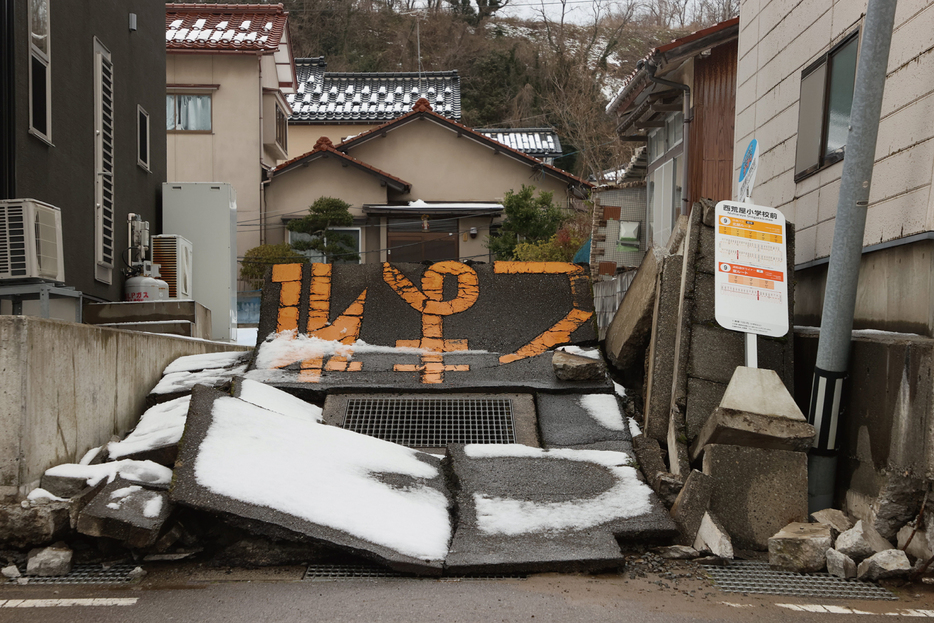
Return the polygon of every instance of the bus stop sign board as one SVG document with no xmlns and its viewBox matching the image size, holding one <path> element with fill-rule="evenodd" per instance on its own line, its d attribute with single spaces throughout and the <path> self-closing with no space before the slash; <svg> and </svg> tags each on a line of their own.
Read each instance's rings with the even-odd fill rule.
<svg viewBox="0 0 934 623">
<path fill-rule="evenodd" d="M 774 337 L 784 336 L 789 330 L 785 217 L 778 209 L 731 201 L 722 201 L 716 205 L 715 256 L 716 261 L 715 280 L 715 316 L 718 323 L 724 328 L 741 332 Z"/>
</svg>

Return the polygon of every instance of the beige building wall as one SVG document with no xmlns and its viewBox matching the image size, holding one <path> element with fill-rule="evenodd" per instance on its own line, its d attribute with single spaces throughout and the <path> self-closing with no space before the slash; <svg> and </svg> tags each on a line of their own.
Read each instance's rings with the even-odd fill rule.
<svg viewBox="0 0 934 623">
<path fill-rule="evenodd" d="M 242 257 L 247 250 L 260 243 L 261 160 L 263 156 L 261 129 L 261 88 L 259 64 L 255 55 L 168 54 L 166 61 L 166 85 L 188 84 L 195 85 L 220 85 L 212 93 L 212 129 L 210 133 L 167 132 L 167 182 L 227 182 L 233 186 L 237 194 L 237 256 Z M 267 164 L 275 165 L 271 159 Z"/>
<path fill-rule="evenodd" d="M 863 23 L 867 0 L 804 0 L 796 5 L 776 0 L 744 0 L 741 5 L 734 155 L 734 192 L 743 153 L 753 137 L 760 143 L 760 160 L 751 202 L 779 208 L 796 227 L 796 324 L 819 324 L 828 258 L 831 250 L 843 162 L 833 164 L 795 184 L 794 175 L 802 70 Z M 931 188 L 934 170 L 934 55 L 930 54 L 931 34 L 934 30 L 934 4 L 926 0 L 902 0 L 898 3 L 889 59 L 863 246 L 896 244 L 910 236 L 929 237 L 934 228 Z M 929 301 L 934 300 L 934 266 L 929 239 L 898 247 L 884 248 L 862 255 L 854 327 L 934 334 L 934 318 Z"/>
<path fill-rule="evenodd" d="M 379 179 L 365 172 L 350 166 L 344 167 L 338 157 L 314 159 L 307 167 L 300 167 L 276 175 L 266 189 L 267 229 L 267 243 L 274 244 L 286 242 L 286 232 L 282 220 L 284 216 L 300 217 L 306 214 L 311 204 L 320 197 L 337 197 L 351 204 L 350 212 L 356 218 L 363 218 L 362 207 L 364 203 L 382 204 L 386 202 L 386 188 L 382 187 Z M 361 243 L 365 252 L 369 244 L 364 235 Z"/>
<path fill-rule="evenodd" d="M 289 138 L 288 159 L 296 158 L 312 151 L 319 138 L 326 137 L 336 146 L 345 139 L 343 138 L 354 136 L 373 129 L 378 124 L 343 125 L 304 124 L 289 124 Z"/>
<path fill-rule="evenodd" d="M 794 177 L 801 71 L 856 28 L 861 27 L 867 0 L 805 0 L 795 5 L 775 0 L 745 0 L 741 5 L 734 158 L 734 187 L 745 148 L 754 137 L 759 143 L 761 153 L 752 202 L 779 208 L 796 226 L 796 265 L 829 256 L 843 164 L 839 162 L 795 184 Z M 934 30 L 934 4 L 924 0 L 901 0 L 898 4 L 890 54 L 865 234 L 865 247 L 934 229 L 934 214 L 931 203 L 932 163 L 934 159 L 934 55 L 927 53 Z"/>
<path fill-rule="evenodd" d="M 566 183 L 549 175 L 540 173 L 528 165 L 503 154 L 495 155 L 493 149 L 465 137 L 458 138 L 457 133 L 428 120 L 416 120 L 393 130 L 384 138 L 372 139 L 348 151 L 350 155 L 412 184 L 412 189 L 404 199 L 430 201 L 470 201 L 501 202 L 506 192 L 510 190 L 519 191 L 523 184 L 534 186 L 540 190 L 553 191 L 556 203 L 565 206 L 568 194 Z"/>
</svg>

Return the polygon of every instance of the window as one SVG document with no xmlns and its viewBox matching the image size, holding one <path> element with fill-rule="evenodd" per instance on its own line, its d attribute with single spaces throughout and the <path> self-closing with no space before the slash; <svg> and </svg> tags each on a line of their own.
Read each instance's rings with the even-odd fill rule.
<svg viewBox="0 0 934 623">
<path fill-rule="evenodd" d="M 30 132 L 48 142 L 51 142 L 51 93 L 49 0 L 29 0 L 30 49 L 29 82 L 30 103 L 29 114 Z"/>
<path fill-rule="evenodd" d="M 211 99 L 211 94 L 190 94 L 176 93 L 166 95 L 166 131 L 173 131 L 210 132 L 212 128 Z"/>
<path fill-rule="evenodd" d="M 112 283 L 112 275 L 114 255 L 114 168 L 115 163 L 114 144 L 114 86 L 113 65 L 110 52 L 95 37 L 94 45 L 95 115 L 94 123 L 95 139 L 95 279 L 108 284 Z"/>
<path fill-rule="evenodd" d="M 795 181 L 799 181 L 819 170 L 843 159 L 854 90 L 859 38 L 856 30 L 802 72 L 796 154 Z"/>
<path fill-rule="evenodd" d="M 280 107 L 277 105 L 275 110 L 276 116 L 276 141 L 283 151 L 287 152 L 288 121 L 287 117 Z"/>
<path fill-rule="evenodd" d="M 138 106 L 137 124 L 138 144 L 138 165 L 148 171 L 150 170 L 150 121 L 149 114 L 140 106 Z"/>
</svg>

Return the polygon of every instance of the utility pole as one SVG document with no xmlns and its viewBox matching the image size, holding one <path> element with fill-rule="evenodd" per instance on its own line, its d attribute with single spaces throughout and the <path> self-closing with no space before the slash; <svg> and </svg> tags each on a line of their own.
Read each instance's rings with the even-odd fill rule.
<svg viewBox="0 0 934 623">
<path fill-rule="evenodd" d="M 843 383 L 847 373 L 860 263 L 882 101 L 897 0 L 869 0 L 865 20 L 855 84 L 834 233 L 824 297 L 823 312 L 808 417 L 817 432 L 809 457 L 808 474 L 809 511 L 814 512 L 832 506 L 837 458 L 837 436 L 841 427 L 840 408 Z"/>
</svg>

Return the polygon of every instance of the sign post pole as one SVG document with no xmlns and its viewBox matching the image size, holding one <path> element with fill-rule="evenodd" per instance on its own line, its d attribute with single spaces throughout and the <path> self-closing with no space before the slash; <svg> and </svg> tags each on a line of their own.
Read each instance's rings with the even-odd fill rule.
<svg viewBox="0 0 934 623">
<path fill-rule="evenodd" d="M 747 147 L 742 161 L 738 183 L 738 195 L 741 203 L 750 203 L 757 170 L 759 151 L 757 139 L 752 139 Z M 747 332 L 745 336 L 745 367 L 757 368 L 757 339 L 755 333 Z"/>
</svg>

